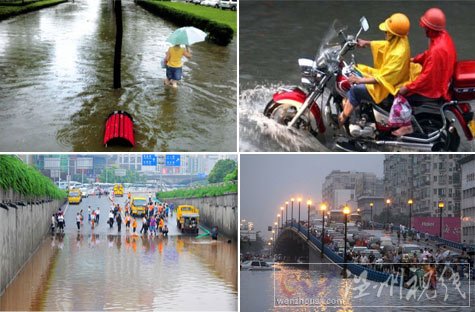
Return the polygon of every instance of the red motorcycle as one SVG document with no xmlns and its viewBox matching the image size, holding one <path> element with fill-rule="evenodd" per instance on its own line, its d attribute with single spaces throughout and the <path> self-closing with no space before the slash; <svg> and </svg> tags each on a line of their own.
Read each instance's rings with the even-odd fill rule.
<svg viewBox="0 0 475 312">
<path fill-rule="evenodd" d="M 337 28 L 335 22 L 315 59 L 299 59 L 298 61 L 302 74 L 301 82 L 303 86 L 280 87 L 264 110 L 264 115 L 289 128 L 309 132 L 326 145 L 330 144 L 341 150 L 362 152 L 373 149 L 380 150 L 384 148 L 398 148 L 422 151 L 457 151 L 460 145 L 460 137 L 456 126 L 456 122 L 468 141 L 474 140 L 475 132 L 475 123 L 471 106 L 467 101 L 475 100 L 475 61 L 459 61 L 456 66 L 452 87 L 452 100 L 445 103 L 439 101 L 415 103 L 410 103 L 413 110 L 412 121 L 414 132 L 408 135 L 397 137 L 390 134 L 394 129 L 388 123 L 389 113 L 392 102 L 376 104 L 372 102 L 364 102 L 356 109 L 342 128 L 338 127 L 338 116 L 342 110 L 342 102 L 351 85 L 347 78 L 351 75 L 361 75 L 355 67 L 354 54 L 348 64 L 343 57 L 356 47 L 360 33 L 369 29 L 367 19 L 363 16 L 360 20 L 360 29 L 356 35 L 345 35 L 343 28 Z M 330 43 L 336 39 L 340 40 L 336 43 Z"/>
</svg>

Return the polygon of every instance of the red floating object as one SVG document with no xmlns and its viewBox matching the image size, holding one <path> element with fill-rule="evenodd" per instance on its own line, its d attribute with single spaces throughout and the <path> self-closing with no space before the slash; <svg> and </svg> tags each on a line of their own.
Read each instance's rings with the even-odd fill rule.
<svg viewBox="0 0 475 312">
<path fill-rule="evenodd" d="M 135 141 L 133 129 L 133 119 L 130 114 L 124 111 L 115 111 L 109 115 L 106 122 L 105 133 L 103 142 L 105 146 L 110 145 L 119 145 L 132 147 L 135 145 Z"/>
</svg>

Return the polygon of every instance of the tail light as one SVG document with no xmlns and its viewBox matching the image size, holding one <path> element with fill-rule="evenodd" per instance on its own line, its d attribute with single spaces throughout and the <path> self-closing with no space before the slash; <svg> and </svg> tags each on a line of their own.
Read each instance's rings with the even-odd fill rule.
<svg viewBox="0 0 475 312">
<path fill-rule="evenodd" d="M 471 112 L 471 107 L 469 103 L 459 103 L 458 106 L 464 114 L 467 113 Z"/>
</svg>

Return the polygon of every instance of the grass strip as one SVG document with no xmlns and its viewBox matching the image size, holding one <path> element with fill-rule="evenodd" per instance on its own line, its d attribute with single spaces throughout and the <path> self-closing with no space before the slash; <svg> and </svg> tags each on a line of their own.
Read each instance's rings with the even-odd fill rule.
<svg viewBox="0 0 475 312">
<path fill-rule="evenodd" d="M 228 182 L 218 185 L 211 185 L 197 188 L 187 189 L 181 189 L 165 192 L 159 192 L 156 194 L 157 198 L 163 199 L 180 198 L 197 198 L 217 196 L 229 194 L 233 194 L 237 193 L 237 183 Z"/>
<path fill-rule="evenodd" d="M 163 1 L 143 0 L 136 2 L 145 9 L 165 19 L 170 21 L 180 27 L 187 26 L 193 26 L 201 29 L 209 34 L 208 38 L 212 41 L 223 46 L 228 45 L 232 40 L 237 28 L 237 15 L 235 11 L 225 11 L 214 8 L 195 5 L 187 3 L 182 3 Z"/>
<path fill-rule="evenodd" d="M 67 2 L 67 0 L 42 0 L 40 1 L 32 2 L 21 6 L 9 5 L 4 5 L 0 2 L 0 20 L 2 20 L 22 14 L 42 9 L 43 8 L 50 7 L 62 3 Z"/>
<path fill-rule="evenodd" d="M 34 197 L 46 197 L 54 199 L 62 199 L 67 196 L 66 192 L 61 190 L 48 178 L 41 173 L 35 168 L 24 163 L 15 156 L 9 155 L 0 155 L 0 187 L 4 190 L 12 189 L 19 194 L 33 198 Z"/>
</svg>

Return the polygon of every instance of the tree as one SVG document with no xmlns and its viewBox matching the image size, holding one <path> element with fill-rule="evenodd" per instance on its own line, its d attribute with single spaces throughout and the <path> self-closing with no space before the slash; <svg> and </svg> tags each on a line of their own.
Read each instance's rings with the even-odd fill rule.
<svg viewBox="0 0 475 312">
<path fill-rule="evenodd" d="M 224 178 L 225 183 L 226 182 L 231 181 L 236 181 L 238 178 L 238 168 L 236 167 L 232 172 L 227 174 Z"/>
<path fill-rule="evenodd" d="M 215 165 L 211 171 L 208 177 L 208 181 L 211 183 L 216 183 L 223 182 L 226 175 L 233 172 L 237 167 L 236 161 L 227 159 L 228 160 L 219 160 Z"/>
</svg>

